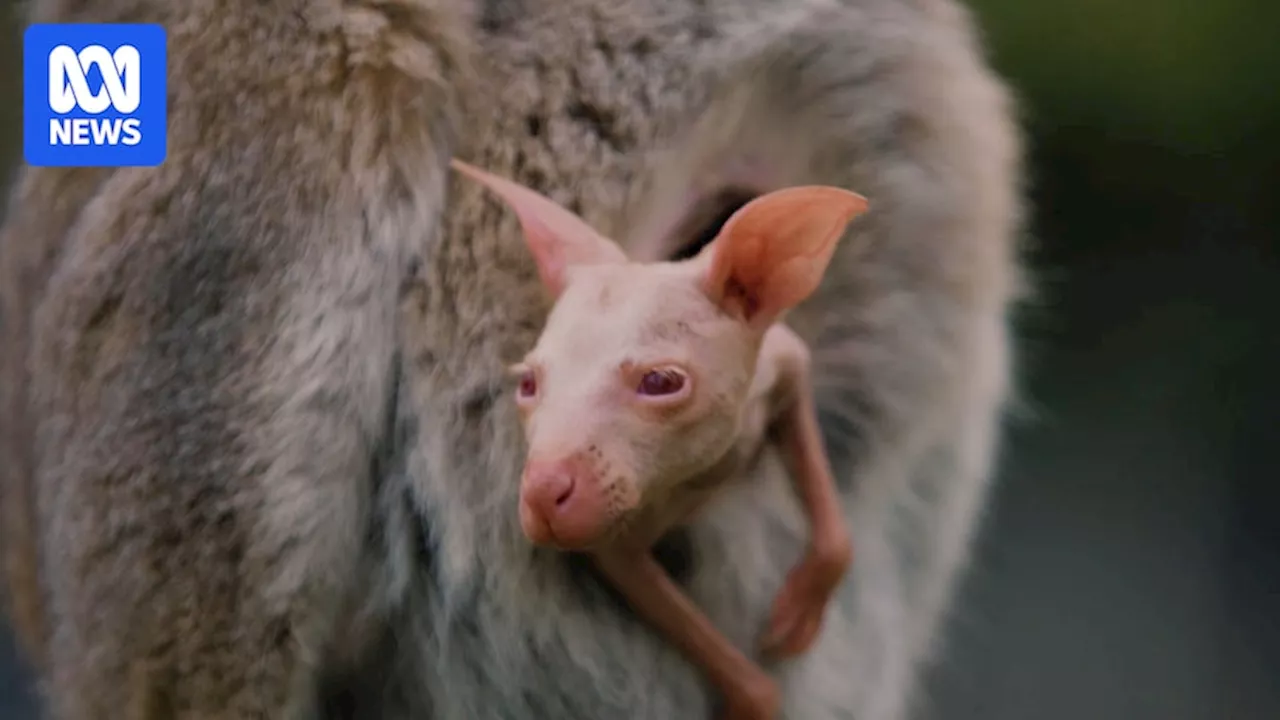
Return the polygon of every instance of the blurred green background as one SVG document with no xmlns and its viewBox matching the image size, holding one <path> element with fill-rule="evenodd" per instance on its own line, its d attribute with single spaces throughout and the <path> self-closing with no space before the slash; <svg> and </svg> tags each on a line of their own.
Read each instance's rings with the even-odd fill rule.
<svg viewBox="0 0 1280 720">
<path fill-rule="evenodd" d="M 1040 293 L 1019 318 L 1024 406 L 1012 426 L 996 499 L 953 618 L 948 646 L 931 675 L 923 716 L 933 720 L 1259 720 L 1280 718 L 1280 311 L 1280 207 L 1271 199 L 1280 182 L 1280 5 L 1233 0 L 1199 3 L 1170 0 L 1039 2 L 975 0 L 994 63 L 1021 95 L 1030 145 L 1030 193 L 1035 205 L 1029 255 Z"/>
<path fill-rule="evenodd" d="M 1035 208 L 1027 251 L 1039 292 L 1019 315 L 1021 404 L 1011 421 L 1003 470 L 972 568 L 951 618 L 952 635 L 928 678 L 922 720 L 1272 720 L 1280 717 L 1280 338 L 1279 208 L 1270 199 L 1280 180 L 1280 4 L 1159 0 L 1045 2 L 979 0 L 971 3 L 983 24 L 993 62 L 1019 93 L 1030 146 L 1029 192 Z M 32 718 L 28 683 L 0 637 L 0 719 Z M 19 97 L 19 34 L 11 17 L 0 30 L 0 96 Z M 0 108 L 0 166 L 17 157 L 19 103 Z"/>
</svg>

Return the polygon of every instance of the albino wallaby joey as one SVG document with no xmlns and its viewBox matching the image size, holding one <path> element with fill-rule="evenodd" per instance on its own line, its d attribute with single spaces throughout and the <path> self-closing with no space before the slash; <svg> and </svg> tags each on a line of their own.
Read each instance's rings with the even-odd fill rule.
<svg viewBox="0 0 1280 720">
<path fill-rule="evenodd" d="M 779 319 L 816 289 L 849 222 L 868 208 L 862 195 L 831 186 L 790 187 L 760 196 L 735 212 L 718 235 L 695 258 L 679 262 L 636 263 L 574 213 L 530 189 L 454 159 L 451 166 L 497 193 L 515 211 L 544 286 L 557 299 L 534 349 L 512 368 L 518 379 L 517 399 L 529 446 L 520 492 L 520 525 L 532 543 L 591 553 L 600 569 L 636 609 L 703 669 L 726 696 L 728 717 L 773 717 L 779 699 L 774 681 L 721 634 L 651 556 L 650 546 L 734 475 L 757 450 L 771 421 L 778 419 L 797 490 L 812 526 L 809 547 L 778 595 L 762 650 L 787 657 L 807 650 L 818 634 L 825 609 L 851 561 L 852 547 L 823 443 L 808 379 L 808 347 Z"/>
</svg>

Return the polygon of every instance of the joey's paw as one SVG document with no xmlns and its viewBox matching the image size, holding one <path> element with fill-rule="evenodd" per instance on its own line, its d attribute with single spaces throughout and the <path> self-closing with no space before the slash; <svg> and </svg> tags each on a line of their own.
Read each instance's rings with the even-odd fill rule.
<svg viewBox="0 0 1280 720">
<path fill-rule="evenodd" d="M 815 641 L 821 629 L 826 609 L 845 574 L 852 559 L 852 550 L 848 540 L 826 544 L 820 548 L 811 548 L 804 558 L 791 572 L 775 601 L 769 625 L 761 644 L 761 651 L 770 659 L 790 658 L 806 652 Z"/>
<path fill-rule="evenodd" d="M 781 692 L 776 682 L 765 673 L 761 672 L 745 679 L 727 695 L 724 711 L 720 720 L 774 720 L 779 712 L 781 701 Z"/>
</svg>

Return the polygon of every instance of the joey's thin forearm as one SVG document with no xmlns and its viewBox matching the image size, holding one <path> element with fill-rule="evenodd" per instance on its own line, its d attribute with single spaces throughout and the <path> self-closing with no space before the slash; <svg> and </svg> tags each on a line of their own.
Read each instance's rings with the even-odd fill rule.
<svg viewBox="0 0 1280 720">
<path fill-rule="evenodd" d="M 815 543 L 844 540 L 844 519 L 838 492 L 818 424 L 816 406 L 809 387 L 795 387 L 794 398 L 784 417 L 786 445 L 793 463 L 793 483 L 813 527 Z"/>
<path fill-rule="evenodd" d="M 693 662 L 706 672 L 712 683 L 726 691 L 731 691 L 744 675 L 763 672 L 721 633 L 670 577 L 647 550 L 640 551 L 608 552 L 595 555 L 595 562 L 609 580 L 626 598 L 638 615 L 653 626 Z"/>
</svg>

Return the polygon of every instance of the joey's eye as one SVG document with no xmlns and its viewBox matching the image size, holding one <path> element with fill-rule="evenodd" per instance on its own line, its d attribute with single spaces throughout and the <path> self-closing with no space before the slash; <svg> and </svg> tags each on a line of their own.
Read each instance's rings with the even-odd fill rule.
<svg viewBox="0 0 1280 720">
<path fill-rule="evenodd" d="M 637 391 L 640 395 L 651 396 L 666 396 L 680 392 L 686 384 L 686 379 L 683 373 L 673 369 L 662 369 L 646 372 L 640 381 Z"/>
<path fill-rule="evenodd" d="M 526 370 L 520 376 L 518 386 L 518 396 L 522 399 L 528 399 L 534 397 L 537 393 L 538 387 L 536 375 L 532 370 Z"/>
</svg>

